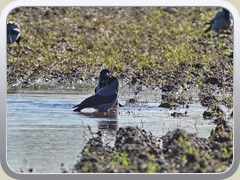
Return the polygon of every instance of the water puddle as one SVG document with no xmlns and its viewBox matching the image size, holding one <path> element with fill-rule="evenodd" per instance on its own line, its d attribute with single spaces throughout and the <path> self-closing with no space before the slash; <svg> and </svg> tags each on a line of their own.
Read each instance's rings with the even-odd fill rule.
<svg viewBox="0 0 240 180">
<path fill-rule="evenodd" d="M 198 102 L 194 102 L 188 109 L 180 108 L 176 110 L 171 110 L 158 107 L 159 103 L 157 100 L 159 96 L 153 93 L 146 94 L 137 104 L 125 104 L 128 95 L 121 96 L 120 101 L 125 107 L 118 108 L 117 117 L 107 117 L 89 116 L 73 112 L 71 107 L 77 104 L 90 95 L 89 93 L 67 94 L 61 94 L 57 93 L 53 94 L 34 92 L 32 93 L 20 93 L 8 94 L 7 101 L 7 161 L 11 170 L 19 172 L 22 170 L 26 172 L 29 167 L 33 168 L 33 172 L 38 173 L 59 173 L 61 163 L 65 164 L 66 168 L 71 169 L 78 158 L 86 140 L 92 136 L 91 132 L 95 133 L 100 130 L 105 131 L 104 138 L 105 142 L 113 143 L 115 132 L 119 127 L 130 125 L 137 126 L 151 132 L 156 136 L 163 136 L 169 131 L 178 127 L 192 133 L 196 133 L 200 136 L 205 138 L 209 137 L 210 131 L 214 126 L 210 120 L 204 120 L 201 115 L 205 109 Z M 175 111 L 183 113 L 187 112 L 187 116 L 175 118 L 170 115 Z M 91 110 L 85 110 L 85 113 L 89 114 Z"/>
</svg>

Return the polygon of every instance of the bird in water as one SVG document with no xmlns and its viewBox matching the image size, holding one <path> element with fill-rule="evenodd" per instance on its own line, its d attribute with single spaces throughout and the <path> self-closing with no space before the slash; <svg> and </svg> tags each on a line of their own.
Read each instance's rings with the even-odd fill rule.
<svg viewBox="0 0 240 180">
<path fill-rule="evenodd" d="M 229 28 L 231 23 L 230 18 L 230 14 L 228 10 L 224 8 L 223 7 L 222 11 L 218 11 L 213 19 L 208 23 L 205 24 L 210 24 L 210 25 L 205 31 L 205 33 L 210 32 L 208 31 L 212 30 L 218 33 L 223 30 L 225 30 Z"/>
<path fill-rule="evenodd" d="M 20 34 L 20 27 L 18 23 L 11 21 L 7 23 L 7 43 L 8 45 L 13 43 L 16 42 L 19 46 L 20 44 L 21 37 Z"/>
<path fill-rule="evenodd" d="M 89 97 L 84 100 L 79 104 L 72 107 L 76 109 L 72 110 L 76 112 L 81 112 L 82 109 L 89 108 L 94 108 L 98 110 L 98 112 L 107 112 L 114 108 L 117 108 L 118 106 L 118 93 L 119 83 L 117 78 L 115 77 L 109 77 L 107 81 L 107 85 L 98 90 L 95 95 L 93 95 Z"/>
</svg>

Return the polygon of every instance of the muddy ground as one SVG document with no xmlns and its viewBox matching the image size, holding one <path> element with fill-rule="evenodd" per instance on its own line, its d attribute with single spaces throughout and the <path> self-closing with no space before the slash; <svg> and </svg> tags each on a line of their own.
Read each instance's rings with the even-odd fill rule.
<svg viewBox="0 0 240 180">
<path fill-rule="evenodd" d="M 207 110 L 203 112 L 203 118 L 213 120 L 217 125 L 208 139 L 203 139 L 179 129 L 168 133 L 164 137 L 158 138 L 152 136 L 150 132 L 146 132 L 135 127 L 121 127 L 117 133 L 115 146 L 108 150 L 101 141 L 100 135 L 87 142 L 76 168 L 76 172 L 223 172 L 232 164 L 232 129 L 228 119 L 232 120 L 233 112 L 228 117 L 224 109 L 233 109 L 233 59 L 230 55 L 233 51 L 233 27 L 219 34 L 213 32 L 205 33 L 206 25 L 220 8 L 194 7 L 134 8 L 127 7 L 101 8 L 19 8 L 12 11 L 7 19 L 20 23 L 22 40 L 19 47 L 16 43 L 8 46 L 7 51 L 7 58 L 8 93 L 13 92 L 19 89 L 30 88 L 37 89 L 43 85 L 48 86 L 57 86 L 62 85 L 74 87 L 76 91 L 84 85 L 92 85 L 92 81 L 97 78 L 102 68 L 109 68 L 121 82 L 122 86 L 135 86 L 138 93 L 147 88 L 153 89 L 158 88 L 162 90 L 163 94 L 159 99 L 159 106 L 167 108 L 190 107 L 192 98 L 192 90 L 197 88 L 199 101 Z M 180 114 L 175 114 L 177 119 Z"/>
<path fill-rule="evenodd" d="M 102 141 L 102 136 L 101 132 L 96 133 L 95 137 L 91 138 L 86 144 L 81 154 L 81 158 L 74 167 L 73 172 L 89 173 L 161 173 L 217 173 L 226 171 L 231 166 L 233 157 L 233 146 L 232 142 L 233 136 L 231 127 L 228 126 L 225 121 L 221 121 L 214 130 L 213 129 L 208 139 L 200 138 L 195 134 L 191 134 L 181 129 L 170 131 L 162 137 L 154 137 L 151 133 L 139 128 L 130 126 L 119 128 L 117 132 L 114 147 L 110 147 Z"/>
</svg>

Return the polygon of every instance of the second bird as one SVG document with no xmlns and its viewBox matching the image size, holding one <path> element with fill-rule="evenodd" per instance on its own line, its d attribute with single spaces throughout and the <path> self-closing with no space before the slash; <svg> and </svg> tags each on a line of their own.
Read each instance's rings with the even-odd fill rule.
<svg viewBox="0 0 240 180">
<path fill-rule="evenodd" d="M 8 45 L 13 43 L 16 42 L 17 42 L 18 45 L 20 45 L 21 36 L 20 35 L 20 27 L 18 23 L 10 21 L 10 22 L 7 23 L 7 43 Z"/>
<path fill-rule="evenodd" d="M 208 31 L 212 30 L 218 33 L 223 30 L 225 30 L 229 28 L 231 23 L 230 18 L 230 14 L 228 10 L 224 8 L 223 7 L 222 11 L 218 11 L 213 19 L 208 23 L 205 24 L 210 24 L 210 25 L 205 31 L 205 33 L 210 32 Z"/>
</svg>

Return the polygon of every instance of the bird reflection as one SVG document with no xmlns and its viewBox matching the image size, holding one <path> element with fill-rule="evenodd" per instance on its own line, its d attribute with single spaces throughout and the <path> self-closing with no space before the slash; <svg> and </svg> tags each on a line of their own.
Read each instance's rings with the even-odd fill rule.
<svg viewBox="0 0 240 180">
<path fill-rule="evenodd" d="M 116 119 L 118 114 L 118 111 L 116 106 L 115 108 L 113 108 L 110 110 L 106 112 L 101 112 L 97 111 L 91 112 L 81 112 L 79 113 L 85 116 L 87 116 L 93 118 L 103 118 Z"/>
<path fill-rule="evenodd" d="M 91 118 L 104 118 L 104 120 L 98 121 L 98 130 L 100 131 L 104 131 L 106 130 L 110 132 L 112 131 L 116 131 L 118 127 L 117 116 L 118 113 L 117 108 L 116 109 L 112 109 L 108 112 L 97 112 L 99 111 L 91 112 L 81 112 L 82 115 L 87 116 Z"/>
<path fill-rule="evenodd" d="M 110 120 L 108 121 L 99 121 L 98 124 L 98 128 L 100 131 L 103 130 L 112 131 L 116 131 L 118 127 L 118 125 L 117 120 Z"/>
</svg>

